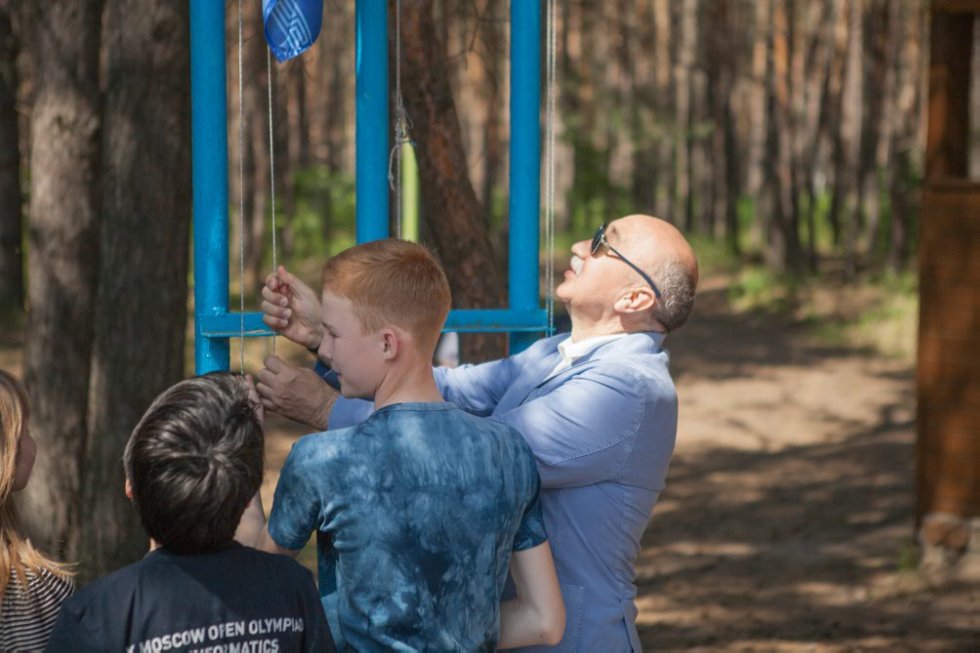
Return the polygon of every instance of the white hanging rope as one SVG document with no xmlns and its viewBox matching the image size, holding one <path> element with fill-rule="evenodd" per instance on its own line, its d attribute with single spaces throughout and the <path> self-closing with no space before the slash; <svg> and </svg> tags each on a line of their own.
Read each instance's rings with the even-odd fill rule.
<svg viewBox="0 0 980 653">
<path fill-rule="evenodd" d="M 244 171 L 244 125 L 245 119 L 243 81 L 243 19 L 242 0 L 238 0 L 238 58 L 237 62 L 238 70 L 239 114 L 239 275 L 240 342 L 240 373 L 245 374 L 245 302 L 244 257 L 245 227 L 244 214 L 245 194 Z"/>
<path fill-rule="evenodd" d="M 267 48 L 267 70 L 268 104 L 270 179 L 270 195 L 272 240 L 272 260 L 273 270 L 277 270 L 277 246 L 276 203 L 274 123 L 273 118 L 273 84 L 271 60 L 271 50 Z"/>
<path fill-rule="evenodd" d="M 273 274 L 278 272 L 278 257 L 276 209 L 275 164 L 275 153 L 273 107 L 273 84 L 271 58 L 271 51 L 267 46 L 266 50 L 267 58 L 268 116 L 269 134 L 270 188 L 271 225 L 272 241 L 272 264 Z M 272 353 L 276 354 L 276 334 L 272 333 L 271 348 Z"/>
<path fill-rule="evenodd" d="M 546 42 L 547 53 L 546 66 L 546 82 L 547 88 L 546 111 L 545 185 L 546 261 L 546 285 L 548 290 L 546 304 L 548 331 L 549 335 L 554 333 L 554 298 L 555 204 L 555 129 L 557 94 L 556 71 L 556 39 L 557 5 L 556 0 L 547 0 Z"/>
<path fill-rule="evenodd" d="M 403 146 L 411 144 L 410 131 L 412 125 L 404 106 L 403 98 L 401 90 L 401 29 L 400 25 L 401 9 L 401 0 L 396 2 L 395 55 L 395 76 L 396 84 L 395 99 L 394 142 L 389 154 L 388 175 L 389 187 L 395 193 L 396 213 L 396 236 L 399 240 L 402 236 L 403 222 L 403 198 L 402 165 L 401 157 Z"/>
</svg>

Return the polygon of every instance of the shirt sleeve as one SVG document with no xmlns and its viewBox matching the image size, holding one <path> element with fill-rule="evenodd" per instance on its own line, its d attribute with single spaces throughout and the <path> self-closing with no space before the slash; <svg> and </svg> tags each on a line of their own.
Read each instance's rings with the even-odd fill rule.
<svg viewBox="0 0 980 653">
<path fill-rule="evenodd" d="M 287 549 L 298 550 L 304 547 L 313 531 L 317 529 L 321 502 L 316 479 L 310 471 L 310 458 L 308 442 L 309 435 L 294 445 L 282 469 L 275 492 L 273 504 L 268 523 L 268 531 L 273 540 L 280 546 Z"/>
<path fill-rule="evenodd" d="M 475 365 L 464 365 L 454 368 L 436 368 L 434 372 L 436 382 L 443 397 L 469 413 L 483 417 L 489 416 L 495 408 L 503 395 L 512 384 L 519 368 L 519 364 L 515 356 L 503 359 Z"/>
<path fill-rule="evenodd" d="M 330 413 L 328 424 L 330 430 L 334 430 L 353 426 L 363 421 L 373 413 L 374 409 L 373 402 L 362 399 L 353 399 L 339 396 L 334 403 Z"/>
<path fill-rule="evenodd" d="M 89 628 L 82 623 L 82 612 L 73 602 L 65 602 L 54 624 L 45 650 L 55 653 L 63 651 L 76 651 L 80 653 L 94 653 L 105 650 L 108 642 L 97 642 Z"/>
<path fill-rule="evenodd" d="M 612 370 L 593 369 L 571 378 L 553 391 L 493 417 L 515 428 L 524 436 L 535 456 L 543 488 L 578 487 L 597 483 L 615 478 L 628 459 L 651 398 L 648 391 L 649 382 L 627 368 Z"/>
</svg>

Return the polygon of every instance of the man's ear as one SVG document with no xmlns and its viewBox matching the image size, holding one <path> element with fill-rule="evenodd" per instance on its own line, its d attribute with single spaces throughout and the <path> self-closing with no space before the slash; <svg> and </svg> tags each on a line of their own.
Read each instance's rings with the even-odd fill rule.
<svg viewBox="0 0 980 653">
<path fill-rule="evenodd" d="M 133 488 L 130 481 L 127 477 L 125 480 L 124 489 L 125 496 L 131 501 L 133 500 Z"/>
<path fill-rule="evenodd" d="M 391 360 L 397 357 L 401 346 L 401 339 L 400 335 L 395 329 L 389 328 L 385 328 L 380 331 L 380 345 L 382 349 L 382 354 L 385 360 Z"/>
<path fill-rule="evenodd" d="M 657 300 L 655 295 L 651 289 L 647 288 L 634 288 L 621 296 L 614 305 L 616 311 L 622 313 L 634 313 L 647 311 L 653 307 Z"/>
</svg>

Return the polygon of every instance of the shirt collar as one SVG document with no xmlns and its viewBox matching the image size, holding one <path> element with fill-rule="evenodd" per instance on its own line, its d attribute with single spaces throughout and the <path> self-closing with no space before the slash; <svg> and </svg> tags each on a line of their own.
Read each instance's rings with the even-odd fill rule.
<svg viewBox="0 0 980 653">
<path fill-rule="evenodd" d="M 570 365 L 574 364 L 577 360 L 589 354 L 602 345 L 625 337 L 629 334 L 623 333 L 589 338 L 577 342 L 573 342 L 570 336 L 558 344 L 558 350 L 563 363 Z"/>
</svg>

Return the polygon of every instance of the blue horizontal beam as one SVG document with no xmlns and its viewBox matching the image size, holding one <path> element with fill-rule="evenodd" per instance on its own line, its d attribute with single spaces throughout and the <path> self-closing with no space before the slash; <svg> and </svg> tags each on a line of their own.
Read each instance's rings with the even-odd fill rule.
<svg viewBox="0 0 980 653">
<path fill-rule="evenodd" d="M 546 331 L 548 327 L 546 311 L 542 309 L 520 310 L 496 309 L 455 309 L 450 311 L 443 331 L 468 332 L 537 332 Z"/>
<path fill-rule="evenodd" d="M 455 309 L 450 312 L 443 330 L 468 333 L 523 332 L 541 332 L 547 329 L 547 313 L 541 309 L 521 311 L 502 309 Z M 210 338 L 225 338 L 240 337 L 242 333 L 242 321 L 239 313 L 227 313 L 219 315 L 200 316 L 201 335 Z M 244 315 L 244 336 L 249 337 L 271 336 L 275 333 L 262 322 L 262 313 L 251 312 Z"/>
</svg>

